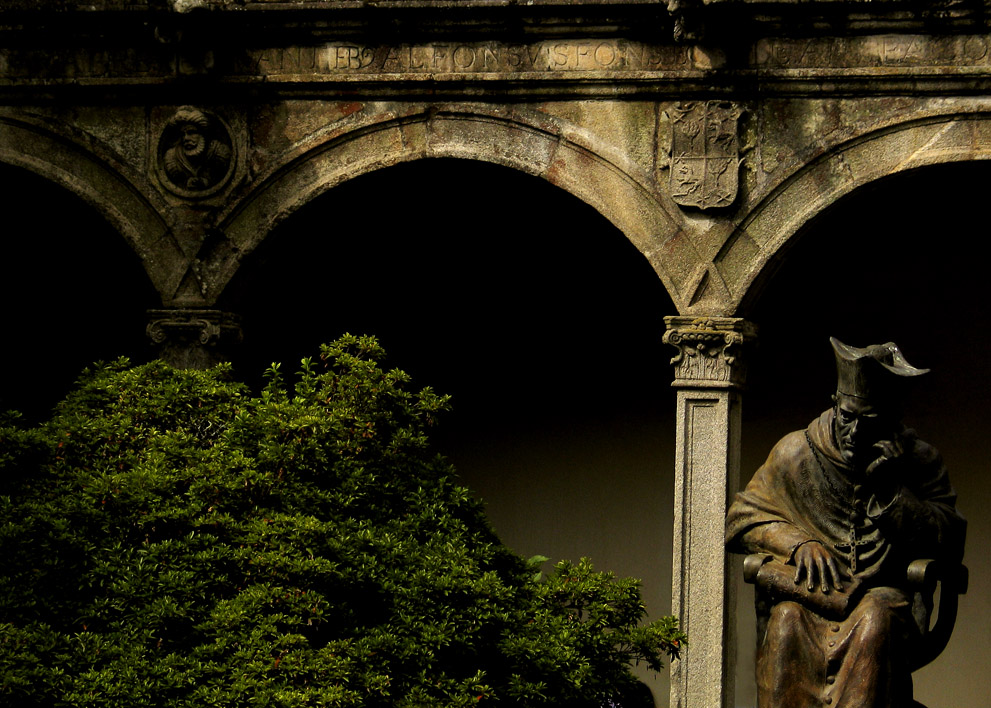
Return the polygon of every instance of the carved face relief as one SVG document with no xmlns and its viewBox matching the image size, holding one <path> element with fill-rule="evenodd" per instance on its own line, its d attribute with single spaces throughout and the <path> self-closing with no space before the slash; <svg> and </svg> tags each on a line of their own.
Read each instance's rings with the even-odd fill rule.
<svg viewBox="0 0 991 708">
<path fill-rule="evenodd" d="M 206 138 L 199 126 L 192 124 L 183 125 L 181 132 L 182 136 L 180 142 L 183 151 L 188 159 L 197 160 L 201 158 L 206 146 Z"/>
<path fill-rule="evenodd" d="M 190 106 L 181 106 L 169 120 L 159 140 L 158 153 L 158 174 L 163 185 L 179 196 L 189 198 L 201 198 L 217 192 L 231 179 L 235 165 L 231 138 L 227 129 L 219 119 L 200 109 Z"/>
</svg>

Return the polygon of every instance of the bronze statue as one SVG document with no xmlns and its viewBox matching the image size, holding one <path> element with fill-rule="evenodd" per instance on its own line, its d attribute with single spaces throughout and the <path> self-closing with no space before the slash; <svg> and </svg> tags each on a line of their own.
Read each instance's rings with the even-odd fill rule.
<svg viewBox="0 0 991 708">
<path fill-rule="evenodd" d="M 833 405 L 802 431 L 793 432 L 779 441 L 744 491 L 737 496 L 728 513 L 726 536 L 729 551 L 756 554 L 758 568 L 749 570 L 757 580 L 758 638 L 757 675 L 759 708 L 903 708 L 913 705 L 911 672 L 928 622 L 929 600 L 910 585 L 908 567 L 919 558 L 960 562 L 966 524 L 955 508 L 955 496 L 939 453 L 900 423 L 902 404 L 908 382 L 929 370 L 911 367 L 893 342 L 859 349 L 832 339 L 839 379 Z"/>
</svg>

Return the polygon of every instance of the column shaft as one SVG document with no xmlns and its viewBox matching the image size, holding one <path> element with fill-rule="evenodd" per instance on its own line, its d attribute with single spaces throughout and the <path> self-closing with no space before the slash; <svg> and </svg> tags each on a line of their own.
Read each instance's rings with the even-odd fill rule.
<svg viewBox="0 0 991 708">
<path fill-rule="evenodd" d="M 735 645 L 731 616 L 736 606 L 724 542 L 725 517 L 730 498 L 738 487 L 741 434 L 741 387 L 744 377 L 742 348 L 754 335 L 754 327 L 741 319 L 668 317 L 665 340 L 680 350 L 675 358 L 678 417 L 677 423 L 673 574 L 673 611 L 690 639 L 679 660 L 672 663 L 671 708 L 731 708 L 735 697 L 734 675 Z"/>
</svg>

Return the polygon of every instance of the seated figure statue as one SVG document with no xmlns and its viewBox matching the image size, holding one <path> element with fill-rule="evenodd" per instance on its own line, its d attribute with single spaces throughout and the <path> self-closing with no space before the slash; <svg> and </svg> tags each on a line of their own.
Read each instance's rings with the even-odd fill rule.
<svg viewBox="0 0 991 708">
<path fill-rule="evenodd" d="M 955 496 L 939 453 L 900 423 L 905 388 L 910 380 L 929 371 L 911 367 L 893 342 L 859 349 L 831 339 L 837 361 L 838 383 L 833 405 L 806 428 L 782 438 L 728 511 L 726 537 L 729 551 L 764 555 L 767 562 L 757 581 L 758 631 L 757 676 L 759 708 L 904 708 L 913 705 L 911 672 L 914 652 L 919 651 L 927 613 L 907 579 L 907 569 L 914 559 L 928 558 L 957 564 L 962 557 L 965 522 L 955 508 Z"/>
</svg>

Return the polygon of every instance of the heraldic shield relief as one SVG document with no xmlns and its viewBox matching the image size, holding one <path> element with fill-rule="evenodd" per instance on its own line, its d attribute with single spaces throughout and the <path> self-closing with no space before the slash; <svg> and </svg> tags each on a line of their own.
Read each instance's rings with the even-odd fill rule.
<svg viewBox="0 0 991 708">
<path fill-rule="evenodd" d="M 673 200 L 682 206 L 704 209 L 726 207 L 732 204 L 737 195 L 740 158 L 739 153 L 738 120 L 743 110 L 735 104 L 723 101 L 679 102 L 670 112 L 671 138 L 670 187 Z"/>
</svg>

